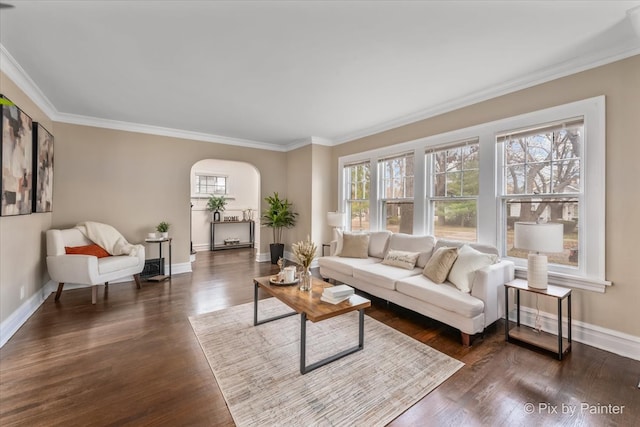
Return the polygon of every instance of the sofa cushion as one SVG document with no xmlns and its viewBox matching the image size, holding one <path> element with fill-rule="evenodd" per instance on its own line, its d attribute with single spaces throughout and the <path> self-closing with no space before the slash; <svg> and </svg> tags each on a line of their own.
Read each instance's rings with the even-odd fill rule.
<svg viewBox="0 0 640 427">
<path fill-rule="evenodd" d="M 140 259 L 136 256 L 121 255 L 119 256 L 111 256 L 98 259 L 98 272 L 101 274 L 105 274 L 120 270 L 125 269 L 136 266 Z"/>
<path fill-rule="evenodd" d="M 424 236 L 412 235 L 401 233 L 395 233 L 391 235 L 389 245 L 389 250 L 397 250 L 411 252 L 421 252 L 416 263 L 416 267 L 423 268 L 428 260 L 431 256 L 435 243 L 434 237 L 426 235 Z"/>
<path fill-rule="evenodd" d="M 380 258 L 384 258 L 387 252 L 390 238 L 393 232 L 386 230 L 368 233 L 370 237 L 369 246 L 369 256 Z"/>
<path fill-rule="evenodd" d="M 396 281 L 396 290 L 401 293 L 420 300 L 469 318 L 482 314 L 484 311 L 484 304 L 482 300 L 462 292 L 449 282 L 445 282 L 442 284 L 436 284 L 422 274 L 405 279 Z"/>
<path fill-rule="evenodd" d="M 382 264 L 388 265 L 410 270 L 414 270 L 416 262 L 421 253 L 417 252 L 410 252 L 393 250 L 389 250 L 387 254 L 383 259 Z"/>
<path fill-rule="evenodd" d="M 454 247 L 441 247 L 435 251 L 424 267 L 423 274 L 433 282 L 439 284 L 445 281 L 458 255 L 458 248 Z"/>
<path fill-rule="evenodd" d="M 481 252 L 467 245 L 463 245 L 458 252 L 458 256 L 449 273 L 448 280 L 463 292 L 469 293 L 471 290 L 476 271 L 484 267 L 491 265 L 496 262 L 497 256 Z"/>
<path fill-rule="evenodd" d="M 416 275 L 420 274 L 421 269 L 417 268 L 409 270 L 387 265 L 380 263 L 370 265 L 353 267 L 353 277 L 365 281 L 370 284 L 391 290 L 395 290 L 396 281 Z"/>
<path fill-rule="evenodd" d="M 335 271 L 349 276 L 353 276 L 353 268 L 362 266 L 375 264 L 380 262 L 380 259 L 371 257 L 365 259 L 361 258 L 345 258 L 337 256 L 327 256 L 318 258 L 318 262 L 321 267 Z"/>
<path fill-rule="evenodd" d="M 361 234 L 343 233 L 343 240 L 342 249 L 338 256 L 342 257 L 359 258 L 367 258 L 368 256 L 369 240 L 370 238 L 368 234 Z"/>
</svg>

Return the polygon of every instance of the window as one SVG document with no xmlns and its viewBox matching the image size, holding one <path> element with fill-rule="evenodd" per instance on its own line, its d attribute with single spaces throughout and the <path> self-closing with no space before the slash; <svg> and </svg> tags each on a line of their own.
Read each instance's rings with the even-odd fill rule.
<svg viewBox="0 0 640 427">
<path fill-rule="evenodd" d="M 498 142 L 502 143 L 503 166 L 502 209 L 505 220 L 502 224 L 506 254 L 511 257 L 526 258 L 527 252 L 513 248 L 514 226 L 515 221 L 535 221 L 539 219 L 564 224 L 564 252 L 559 254 L 548 254 L 549 262 L 579 268 L 579 256 L 580 239 L 579 214 L 581 210 L 582 187 L 581 182 L 581 153 L 583 152 L 584 122 L 583 118 L 579 117 L 498 136 Z"/>
<path fill-rule="evenodd" d="M 370 168 L 370 162 L 365 163 L 355 164 L 346 166 L 344 170 L 346 185 L 347 183 L 346 200 L 347 204 L 346 209 L 347 216 L 350 220 L 350 230 L 369 230 L 370 226 L 369 211 L 370 183 L 371 179 Z"/>
<path fill-rule="evenodd" d="M 199 175 L 197 174 L 195 178 L 195 193 L 205 195 L 203 194 L 212 195 L 227 195 L 227 176 Z"/>
<path fill-rule="evenodd" d="M 391 231 L 412 234 L 413 230 L 414 186 L 414 157 L 412 153 L 399 156 L 380 160 L 378 164 L 379 168 L 381 195 L 380 199 L 383 224 L 384 228 Z"/>
<path fill-rule="evenodd" d="M 433 233 L 436 237 L 475 242 L 477 238 L 477 202 L 479 190 L 479 144 L 477 139 L 450 145 L 444 148 L 427 150 L 427 162 L 430 172 L 430 181 L 427 205 Z"/>
<path fill-rule="evenodd" d="M 599 96 L 427 137 L 341 157 L 338 166 L 347 172 L 339 175 L 339 209 L 350 212 L 353 229 L 389 230 L 413 234 L 432 234 L 439 238 L 472 241 L 497 247 L 502 257 L 508 257 L 515 262 L 517 276 L 526 277 L 527 260 L 524 253 L 513 250 L 513 226 L 515 221 L 542 219 L 563 223 L 565 251 L 561 254 L 549 254 L 549 277 L 552 284 L 603 292 L 610 283 L 605 276 L 605 97 Z M 366 175 L 367 191 L 354 190 L 353 184 Z M 352 209 L 356 202 L 363 202 L 364 209 Z M 367 172 L 355 172 L 356 165 Z M 367 212 L 359 217 L 356 212 Z"/>
</svg>

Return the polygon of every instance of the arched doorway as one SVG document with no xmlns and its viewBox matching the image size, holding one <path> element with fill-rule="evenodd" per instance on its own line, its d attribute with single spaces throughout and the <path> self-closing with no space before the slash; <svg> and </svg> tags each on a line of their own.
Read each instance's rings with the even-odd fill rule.
<svg viewBox="0 0 640 427">
<path fill-rule="evenodd" d="M 192 250 L 196 252 L 210 250 L 210 243 L 212 214 L 207 209 L 207 201 L 212 193 L 224 195 L 227 203 L 221 217 L 236 217 L 241 220 L 250 214 L 256 222 L 255 231 L 255 248 L 260 248 L 259 218 L 260 196 L 260 176 L 258 170 L 251 164 L 244 162 L 214 159 L 205 159 L 197 162 L 192 166 L 190 176 L 191 206 L 191 240 Z M 249 227 L 242 224 L 225 224 L 224 227 L 216 226 L 216 242 L 237 238 L 243 242 L 249 240 Z"/>
</svg>

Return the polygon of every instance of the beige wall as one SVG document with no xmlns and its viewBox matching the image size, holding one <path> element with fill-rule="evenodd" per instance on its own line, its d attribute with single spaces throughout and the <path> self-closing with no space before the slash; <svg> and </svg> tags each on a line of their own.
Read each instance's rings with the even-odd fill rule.
<svg viewBox="0 0 640 427">
<path fill-rule="evenodd" d="M 43 285 L 48 280 L 44 255 L 46 253 L 44 241 L 44 232 L 51 227 L 52 213 L 35 213 L 27 215 L 0 217 L 0 322 L 4 321 L 20 306 L 40 291 Z M 12 101 L 35 121 L 40 123 L 55 136 L 55 129 L 52 123 L 40 109 L 18 88 L 4 74 L 0 72 L 0 92 Z"/>
<path fill-rule="evenodd" d="M 435 117 L 384 132 L 337 146 L 333 152 L 333 175 L 337 177 L 337 161 L 340 156 L 374 149 L 537 110 L 600 95 L 606 95 L 606 142 L 607 146 L 606 195 L 606 278 L 615 284 L 603 294 L 578 290 L 573 292 L 574 319 L 640 337 L 640 322 L 638 318 L 638 302 L 640 298 L 640 275 L 637 264 L 637 247 L 640 236 L 640 199 L 637 188 L 640 179 L 638 134 L 640 136 L 640 55 L 496 98 Z M 555 307 L 542 303 L 541 309 L 555 314 Z"/>
<path fill-rule="evenodd" d="M 90 220 L 108 223 L 114 226 L 131 242 L 142 241 L 150 229 L 163 219 L 171 224 L 170 233 L 174 239 L 173 248 L 173 263 L 189 262 L 190 170 L 198 160 L 210 158 L 248 162 L 255 166 L 261 177 L 261 194 L 268 194 L 286 189 L 286 153 L 202 142 L 76 125 L 56 123 L 56 159 L 54 189 L 54 200 L 56 204 L 53 216 L 53 227 L 69 227 L 81 221 Z M 261 229 L 261 252 L 267 252 L 271 237 L 269 230 Z"/>
<path fill-rule="evenodd" d="M 312 232 L 312 146 L 309 145 L 287 152 L 287 197 L 293 204 L 294 209 L 298 214 L 296 226 L 289 230 L 285 231 L 284 242 L 291 243 L 306 240 L 307 236 L 311 236 Z M 286 245 L 286 250 L 290 250 L 290 245 Z"/>
</svg>

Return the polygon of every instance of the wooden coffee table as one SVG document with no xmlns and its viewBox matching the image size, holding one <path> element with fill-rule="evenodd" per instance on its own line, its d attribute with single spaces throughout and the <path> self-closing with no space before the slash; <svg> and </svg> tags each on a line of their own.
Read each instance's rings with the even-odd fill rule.
<svg viewBox="0 0 640 427">
<path fill-rule="evenodd" d="M 358 295 L 353 295 L 349 299 L 337 304 L 331 304 L 320 300 L 324 288 L 333 286 L 312 276 L 312 291 L 299 291 L 298 285 L 286 286 L 273 285 L 269 281 L 270 276 L 254 278 L 254 326 L 294 315 L 299 313 L 301 321 L 300 350 L 300 373 L 304 374 L 355 352 L 362 350 L 364 346 L 364 309 L 371 306 L 371 301 Z M 306 320 L 317 322 L 357 310 L 359 313 L 359 341 L 358 346 L 346 350 L 306 366 Z M 294 311 L 258 321 L 258 288 L 261 288 L 294 310 Z"/>
</svg>

